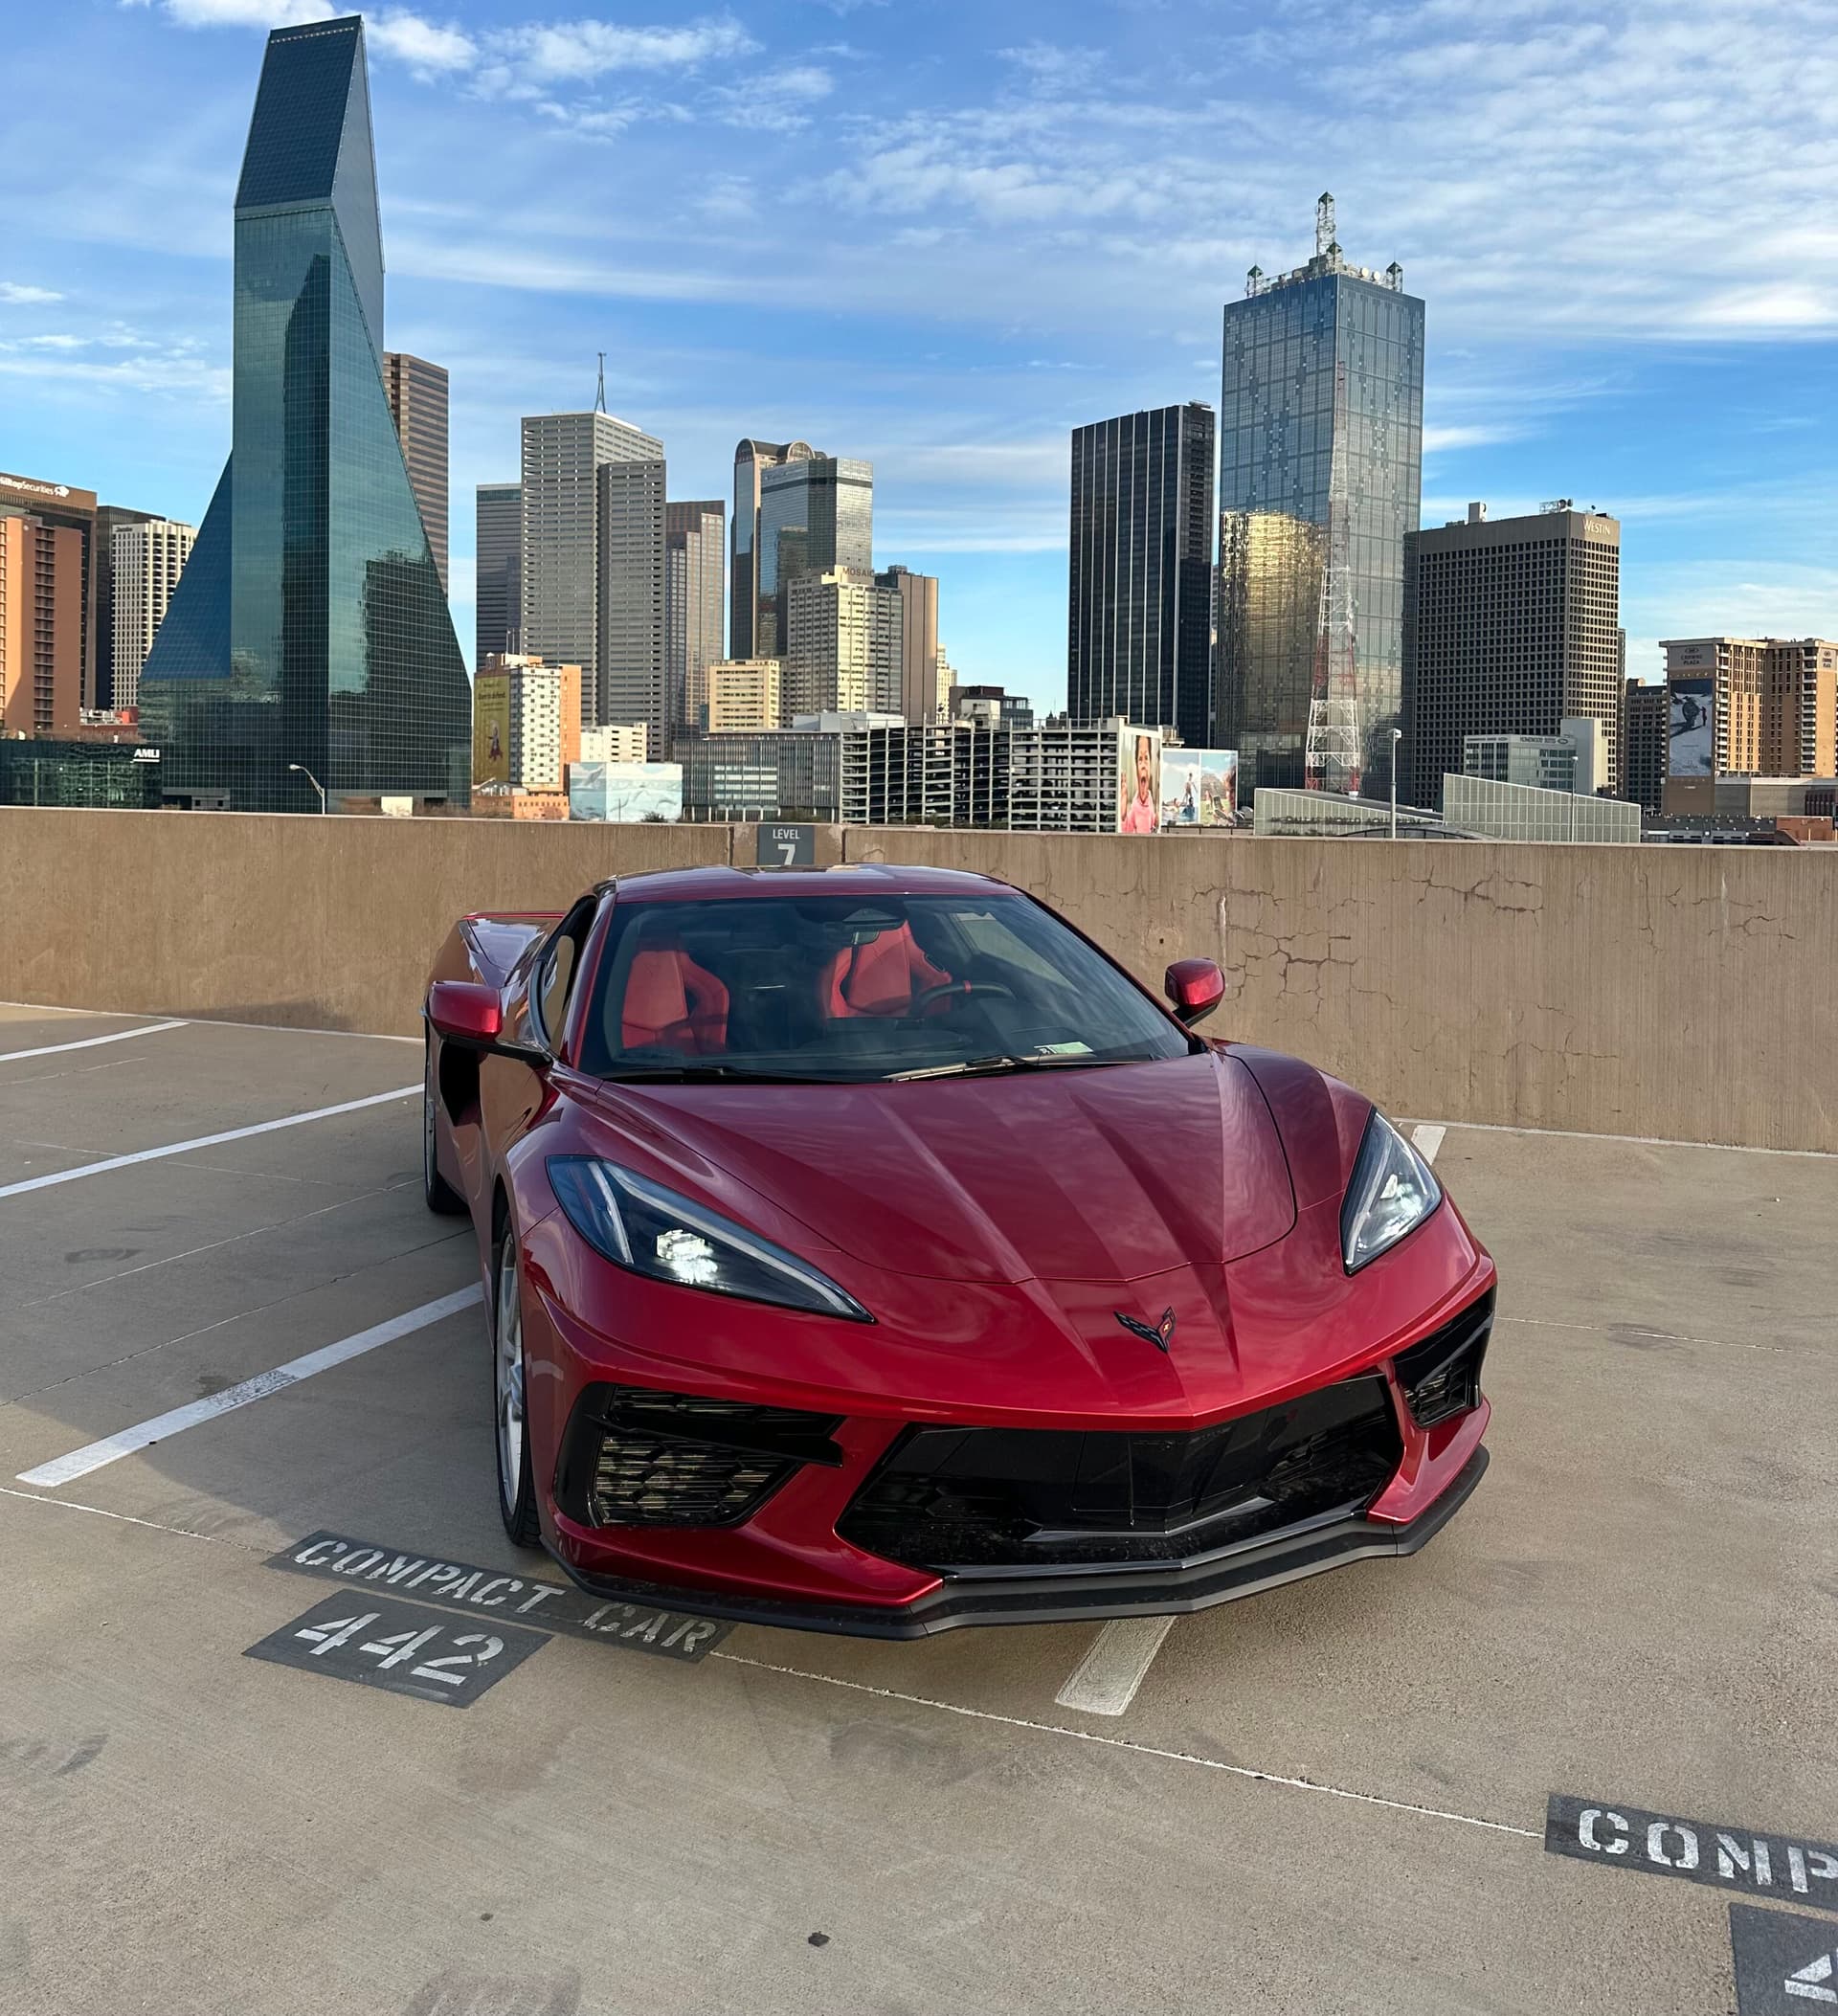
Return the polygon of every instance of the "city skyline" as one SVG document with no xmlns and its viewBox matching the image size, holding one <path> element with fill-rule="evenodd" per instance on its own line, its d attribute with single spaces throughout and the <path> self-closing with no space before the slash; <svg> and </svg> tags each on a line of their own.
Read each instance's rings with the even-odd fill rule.
<svg viewBox="0 0 1838 2016">
<path fill-rule="evenodd" d="M 1395 99 L 1357 88 L 1334 109 L 1284 34 L 1254 50 L 1203 9 L 1190 22 L 1020 1 L 993 27 L 953 3 L 936 10 L 937 52 L 979 57 L 961 85 L 927 66 L 875 63 L 897 34 L 892 9 L 754 5 L 666 33 L 625 15 L 575 65 L 538 78 L 510 10 L 461 0 L 434 17 L 389 11 L 371 33 L 395 339 L 454 371 L 454 497 L 512 474 L 516 417 L 591 402 L 596 348 L 608 349 L 609 405 L 670 444 L 673 491 L 727 495 L 734 436 L 804 437 L 874 460 L 884 499 L 880 545 L 949 584 L 953 653 L 966 675 L 1063 700 L 1064 458 L 1070 430 L 1110 413 L 1218 396 L 1218 315 L 1253 259 L 1271 271 L 1307 258 L 1307 204 L 1334 187 L 1349 244 L 1397 255 L 1427 305 L 1424 526 L 1485 495 L 1503 516 L 1562 492 L 1617 513 L 1625 527 L 1629 670 L 1656 678 L 1662 635 L 1775 627 L 1827 633 L 1838 589 L 1822 541 L 1833 481 L 1813 451 L 1837 372 L 1831 249 L 1785 234 L 1813 165 L 1761 112 L 1766 78 L 1801 57 L 1782 9 L 1746 8 L 1722 120 L 1779 169 L 1767 193 L 1706 194 L 1715 165 L 1673 162 L 1641 135 L 1655 104 L 1687 88 L 1701 10 L 1659 48 L 1638 26 L 1588 28 L 1560 8 L 1515 11 L 1459 43 L 1425 11 L 1395 31 Z M 200 522 L 227 425 L 220 198 L 261 47 L 256 29 L 187 24 L 326 11 L 158 1 L 26 20 L 15 48 L 30 200 L 0 269 L 0 458 L 146 510 Z M 1202 202 L 1191 184 L 1203 109 L 1222 92 L 1298 107 L 1291 138 L 1223 146 Z M 109 173 L 157 188 L 187 282 L 161 276 L 85 194 Z M 860 215 L 841 255 L 801 236 L 761 192 L 795 168 L 802 188 Z M 94 85 L 95 148 L 78 168 L 35 123 L 72 64 Z M 506 194 L 487 200 L 468 144 L 491 93 L 517 89 L 547 108 L 517 133 L 494 127 L 493 170 Z M 1609 149 L 1562 89 L 1580 62 L 1615 116 Z M 470 513 L 455 511 L 456 627 L 471 636 Z M 1367 30 L 1332 8 L 1339 78 L 1378 54 Z M 1410 168 L 1372 168 L 1359 139 L 1379 123 Z M 608 224 L 607 186 L 650 192 L 631 222 Z M 826 121 L 840 163 L 830 175 L 804 158 Z M 1641 190 L 1609 204 L 1561 198 L 1570 186 Z M 1172 33 L 1182 58 L 1172 96 L 1156 51 Z M 1536 118 L 1544 140 L 1531 163 L 1506 160 Z M 177 101 L 197 114 L 184 134 L 150 110 Z M 1241 168 L 1224 211 L 1213 194 L 1219 166 Z M 1456 176 L 1456 146 L 1496 137 Z M 683 117 L 635 117 L 646 93 Z"/>
</svg>

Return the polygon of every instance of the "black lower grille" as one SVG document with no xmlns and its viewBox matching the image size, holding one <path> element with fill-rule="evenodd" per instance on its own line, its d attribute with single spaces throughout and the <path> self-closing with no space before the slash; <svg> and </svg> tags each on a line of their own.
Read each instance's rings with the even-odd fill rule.
<svg viewBox="0 0 1838 2016">
<path fill-rule="evenodd" d="M 1473 1408 L 1481 1399 L 1480 1377 L 1494 1312 L 1494 1289 L 1487 1293 L 1434 1332 L 1397 1355 L 1393 1363 L 1414 1422 L 1424 1428 Z"/>
<path fill-rule="evenodd" d="M 588 1387 L 577 1405 L 564 1443 L 556 1485 L 564 1512 L 583 1523 L 598 1526 L 727 1526 L 744 1521 L 804 1464 L 840 1465 L 841 1454 L 830 1438 L 841 1417 L 608 1384 Z"/>
<path fill-rule="evenodd" d="M 1403 1451 L 1386 1380 L 1375 1376 L 1343 1381 L 1261 1412 L 1188 1433 L 1157 1434 L 950 1427 L 910 1429 L 898 1440 L 838 1522 L 840 1536 L 869 1552 L 919 1567 L 952 1571 L 1177 1560 L 1335 1511 L 1364 1508 L 1395 1472 Z"/>
</svg>

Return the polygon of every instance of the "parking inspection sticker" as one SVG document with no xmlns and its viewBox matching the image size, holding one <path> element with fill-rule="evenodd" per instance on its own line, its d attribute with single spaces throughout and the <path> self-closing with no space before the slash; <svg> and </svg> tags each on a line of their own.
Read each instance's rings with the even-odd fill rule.
<svg viewBox="0 0 1838 2016">
<path fill-rule="evenodd" d="M 1546 1851 L 1614 1869 L 1631 1869 L 1838 1912 L 1838 1845 L 1653 1812 L 1605 1800 L 1551 1794 L 1547 1807 Z M 1828 2001 L 1838 2005 L 1838 1983 Z"/>
<path fill-rule="evenodd" d="M 354 1585 L 354 1589 L 388 1589 L 415 1601 L 474 1618 L 485 1615 L 549 1633 L 568 1635 L 694 1664 L 728 1635 L 730 1624 L 647 1604 L 596 1598 L 563 1582 L 504 1573 L 438 1557 L 420 1556 L 321 1530 L 269 1558 L 270 1566 Z"/>
<path fill-rule="evenodd" d="M 367 1595 L 360 1601 L 335 1594 L 248 1649 L 245 1655 L 456 1707 L 468 1707 L 498 1680 L 548 1642 L 545 1634 L 494 1622 L 489 1625 L 433 1618 L 420 1606 Z"/>
</svg>

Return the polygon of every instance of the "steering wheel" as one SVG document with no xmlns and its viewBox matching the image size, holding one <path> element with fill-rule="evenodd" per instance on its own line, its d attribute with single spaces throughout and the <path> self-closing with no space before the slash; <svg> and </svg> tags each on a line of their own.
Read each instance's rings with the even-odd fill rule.
<svg viewBox="0 0 1838 2016">
<path fill-rule="evenodd" d="M 1014 999 L 1013 990 L 998 982 L 972 981 L 946 981 L 923 989 L 913 996 L 906 1019 L 917 1019 L 935 1000 L 949 997 L 967 998 L 980 994 Z"/>
</svg>

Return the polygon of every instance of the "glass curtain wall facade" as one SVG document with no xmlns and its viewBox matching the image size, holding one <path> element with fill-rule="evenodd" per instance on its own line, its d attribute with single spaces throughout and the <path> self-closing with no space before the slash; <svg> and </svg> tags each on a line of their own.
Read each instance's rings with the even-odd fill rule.
<svg viewBox="0 0 1838 2016">
<path fill-rule="evenodd" d="M 756 590 L 752 656 L 784 656 L 787 649 L 787 587 L 799 575 L 826 573 L 838 569 L 872 571 L 872 465 L 864 461 L 825 456 L 766 468 L 760 478 L 760 502 L 754 560 Z"/>
<path fill-rule="evenodd" d="M 665 512 L 665 702 L 673 728 L 706 728 L 709 698 L 708 666 L 724 661 L 724 588 L 726 508 L 722 500 L 668 502 Z"/>
<path fill-rule="evenodd" d="M 233 453 L 140 683 L 144 735 L 162 748 L 166 796 L 241 810 L 318 811 L 318 795 L 290 763 L 311 772 L 332 799 L 397 795 L 464 805 L 470 795 L 470 694 L 444 592 L 389 407 L 382 372 L 383 272 L 362 23 L 357 18 L 274 32 L 269 38 L 235 204 Z"/>
<path fill-rule="evenodd" d="M 1221 561 L 1216 680 L 1219 739 L 1241 751 L 1241 789 L 1303 785 L 1311 704 L 1333 647 L 1327 629 L 1349 622 L 1364 790 L 1386 790 L 1391 769 L 1390 730 L 1401 715 L 1403 536 L 1417 527 L 1421 494 L 1423 302 L 1402 293 L 1400 268 L 1382 278 L 1346 265 L 1332 243 L 1302 268 L 1272 282 L 1253 274 L 1254 293 L 1224 307 L 1220 443 Z"/>
<path fill-rule="evenodd" d="M 482 666 L 489 656 L 521 650 L 521 581 L 522 483 L 480 484 L 476 491 L 476 559 L 475 669 Z"/>
<path fill-rule="evenodd" d="M 806 442 L 772 443 L 749 437 L 737 443 L 734 465 L 734 507 L 731 562 L 729 571 L 729 656 L 738 660 L 760 656 L 755 636 L 758 596 L 757 566 L 763 481 L 768 470 L 816 459 L 817 452 Z"/>
<path fill-rule="evenodd" d="M 1072 436 L 1068 644 L 1068 714 L 1077 723 L 1120 716 L 1133 722 L 1175 726 L 1188 745 L 1206 745 L 1212 728 L 1212 536 L 1214 502 L 1215 415 L 1204 404 L 1191 403 L 1114 418 L 1077 429 Z"/>
</svg>

